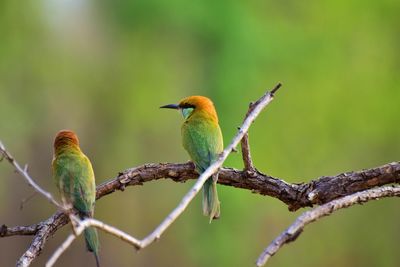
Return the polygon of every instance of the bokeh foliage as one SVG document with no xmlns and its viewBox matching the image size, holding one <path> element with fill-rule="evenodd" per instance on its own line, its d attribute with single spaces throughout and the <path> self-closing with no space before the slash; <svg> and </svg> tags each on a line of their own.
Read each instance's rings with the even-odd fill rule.
<svg viewBox="0 0 400 267">
<path fill-rule="evenodd" d="M 258 169 L 291 182 L 307 181 L 319 176 L 371 167 L 397 160 L 400 152 L 399 102 L 400 64 L 400 2 L 392 0 L 370 1 L 197 1 L 167 0 L 97 1 L 62 0 L 20 1 L 2 0 L 0 4 L 0 138 L 21 163 L 29 163 L 31 173 L 43 187 L 54 192 L 50 169 L 53 137 L 58 130 L 68 128 L 75 130 L 80 137 L 83 149 L 92 160 L 98 183 L 115 176 L 118 171 L 148 162 L 182 162 L 189 159 L 180 143 L 180 116 L 174 112 L 157 109 L 160 105 L 172 103 L 188 95 L 197 94 L 212 97 L 217 107 L 225 140 L 229 142 L 243 118 L 248 104 L 280 80 L 284 85 L 274 101 L 251 128 L 250 136 L 253 158 Z M 157 243 L 136 255 L 127 244 L 101 233 L 103 266 L 251 266 L 262 249 L 301 212 L 289 213 L 284 205 L 276 200 L 233 188 L 219 186 L 223 217 L 210 225 L 201 214 L 199 197 Z M 308 228 L 298 241 L 285 248 L 274 257 L 269 266 L 399 266 L 400 258 L 397 248 L 400 220 L 397 199 L 389 199 L 342 211 Z M 192 183 L 178 184 L 168 181 L 158 181 L 111 195 L 97 203 L 96 217 L 141 237 L 148 233 L 177 203 Z M 15 225 L 35 223 L 48 217 L 55 209 L 40 197 L 34 197 L 21 212 L 18 203 L 32 191 L 6 162 L 0 164 L 0 224 Z M 0 257 L 3 266 L 12 266 L 31 240 L 27 237 L 0 238 Z M 90 254 L 84 252 L 84 245 L 81 239 L 60 259 L 59 266 L 85 266 L 94 263 Z M 70 229 L 66 227 L 51 240 L 34 266 L 41 266 Z M 233 154 L 224 165 L 238 168 L 242 167 L 240 154 Z"/>
</svg>

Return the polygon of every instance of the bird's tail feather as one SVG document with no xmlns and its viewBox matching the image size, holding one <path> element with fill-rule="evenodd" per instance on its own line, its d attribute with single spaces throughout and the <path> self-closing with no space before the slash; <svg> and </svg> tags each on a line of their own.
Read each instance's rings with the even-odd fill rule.
<svg viewBox="0 0 400 267">
<path fill-rule="evenodd" d="M 204 215 L 209 217 L 210 218 L 210 222 L 214 219 L 218 219 L 220 216 L 220 203 L 218 198 L 217 187 L 216 185 L 217 181 L 217 176 L 213 176 L 208 179 L 204 184 L 203 189 L 203 213 Z"/>
<path fill-rule="evenodd" d="M 96 267 L 100 267 L 100 262 L 98 253 L 97 252 L 93 254 L 95 257 L 96 263 Z"/>
<path fill-rule="evenodd" d="M 97 231 L 94 227 L 89 227 L 84 230 L 84 234 L 87 248 L 90 252 L 93 252 L 96 259 L 96 263 L 97 267 L 100 267 L 99 260 L 98 252 L 99 250 L 99 243 Z"/>
</svg>

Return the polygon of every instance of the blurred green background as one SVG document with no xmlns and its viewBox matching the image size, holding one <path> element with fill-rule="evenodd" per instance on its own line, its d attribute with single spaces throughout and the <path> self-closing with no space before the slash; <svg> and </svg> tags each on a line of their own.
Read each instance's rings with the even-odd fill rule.
<svg viewBox="0 0 400 267">
<path fill-rule="evenodd" d="M 250 136 L 253 158 L 258 169 L 291 182 L 306 182 L 316 177 L 376 166 L 399 159 L 400 147 L 399 107 L 400 59 L 400 2 L 393 0 L 369 1 L 249 1 L 111 0 L 86 1 L 70 0 L 14 1 L 2 0 L 0 6 L 0 138 L 21 164 L 28 163 L 31 174 L 41 186 L 55 193 L 50 168 L 53 138 L 58 129 L 75 129 L 81 140 L 82 149 L 92 160 L 98 184 L 113 177 L 121 170 L 151 162 L 185 162 L 188 158 L 180 143 L 181 116 L 175 112 L 158 109 L 160 105 L 173 103 L 186 96 L 195 94 L 210 96 L 216 105 L 226 144 L 231 140 L 242 120 L 249 102 L 256 99 L 280 80 L 284 85 L 274 101 L 252 126 Z M 275 199 L 254 194 L 249 191 L 219 186 L 223 218 L 211 224 L 202 216 L 199 196 L 157 243 L 136 254 L 132 247 L 105 233 L 100 233 L 102 266 L 252 266 L 262 249 L 305 209 L 290 214 L 285 205 Z M 399 266 L 398 241 L 400 237 L 399 200 L 392 198 L 344 210 L 309 227 L 297 241 L 283 248 L 267 266 Z M 181 184 L 163 180 L 117 192 L 100 200 L 96 207 L 96 217 L 139 237 L 145 236 L 173 209 L 194 181 Z M 20 201 L 33 191 L 6 161 L 0 164 L 0 225 L 26 225 L 44 220 L 56 209 L 41 197 L 36 196 L 19 211 Z M 31 241 L 31 237 L 0 238 L 1 266 L 12 266 Z M 94 266 L 93 256 L 85 251 L 81 237 L 60 259 L 57 266 Z M 69 225 L 55 234 L 33 266 L 41 266 L 70 231 Z M 225 166 L 242 168 L 240 153 L 235 153 L 225 162 Z"/>
</svg>

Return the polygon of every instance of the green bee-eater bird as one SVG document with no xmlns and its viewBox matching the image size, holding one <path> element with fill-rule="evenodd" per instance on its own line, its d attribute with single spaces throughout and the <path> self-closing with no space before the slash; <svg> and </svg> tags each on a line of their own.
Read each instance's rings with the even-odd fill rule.
<svg viewBox="0 0 400 267">
<path fill-rule="evenodd" d="M 191 96 L 181 100 L 178 104 L 171 104 L 160 107 L 163 108 L 177 109 L 181 111 L 185 120 L 181 128 L 182 139 L 184 148 L 188 153 L 195 165 L 198 173 L 204 172 L 218 157 L 223 150 L 223 137 L 218 122 L 218 117 L 214 106 L 212 102 L 209 98 L 201 96 Z M 206 181 L 203 187 L 203 215 L 209 216 L 210 220 L 219 218 L 220 214 L 220 204 L 218 197 L 216 185 L 219 174 L 215 174 Z"/>
<path fill-rule="evenodd" d="M 54 143 L 54 155 L 52 164 L 53 170 L 53 176 L 62 198 L 66 202 L 72 205 L 78 212 L 81 219 L 89 217 L 92 218 L 94 214 L 95 200 L 96 196 L 95 177 L 91 163 L 87 156 L 82 152 L 79 146 L 79 141 L 77 136 L 74 132 L 67 130 L 62 130 L 56 135 Z M 86 228 L 84 233 L 87 249 L 95 254 L 97 267 L 99 267 L 99 258 L 98 254 L 99 248 L 99 242 L 97 232 L 95 228 Z"/>
</svg>

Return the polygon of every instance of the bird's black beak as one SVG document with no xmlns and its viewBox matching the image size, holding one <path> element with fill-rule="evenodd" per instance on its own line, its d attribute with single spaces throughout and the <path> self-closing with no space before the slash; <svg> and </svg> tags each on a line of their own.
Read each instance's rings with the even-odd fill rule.
<svg viewBox="0 0 400 267">
<path fill-rule="evenodd" d="M 177 109 L 181 108 L 178 106 L 180 105 L 174 104 L 169 104 L 167 105 L 162 106 L 159 108 Z"/>
</svg>

